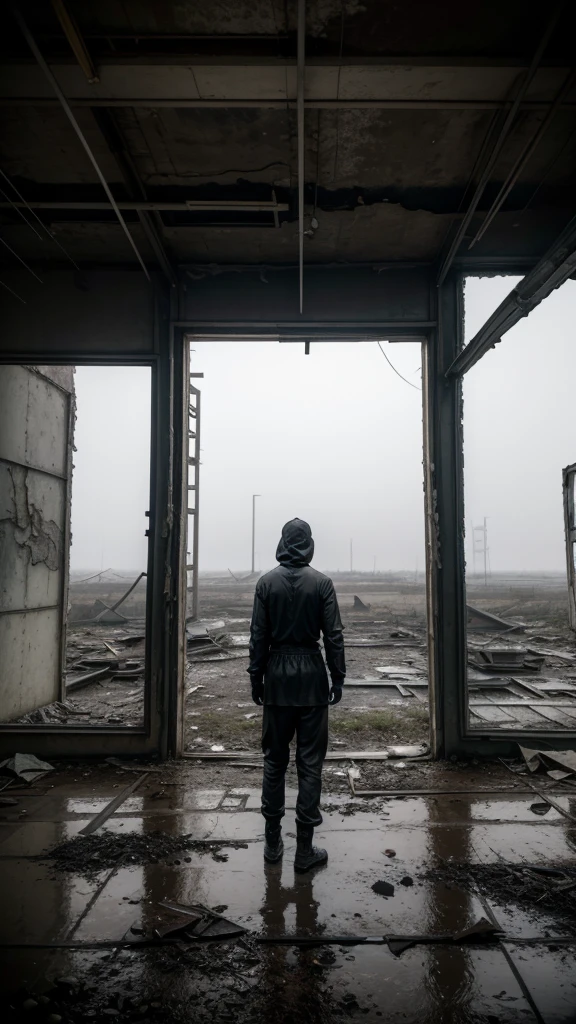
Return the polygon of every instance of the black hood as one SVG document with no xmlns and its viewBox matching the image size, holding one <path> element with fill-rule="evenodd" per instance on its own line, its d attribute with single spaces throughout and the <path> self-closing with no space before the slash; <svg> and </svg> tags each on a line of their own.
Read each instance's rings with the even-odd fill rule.
<svg viewBox="0 0 576 1024">
<path fill-rule="evenodd" d="M 309 564 L 313 558 L 314 550 L 314 545 L 309 524 L 299 519 L 295 518 L 284 525 L 281 539 L 277 547 L 276 556 L 277 561 L 286 566 L 299 567 Z"/>
</svg>

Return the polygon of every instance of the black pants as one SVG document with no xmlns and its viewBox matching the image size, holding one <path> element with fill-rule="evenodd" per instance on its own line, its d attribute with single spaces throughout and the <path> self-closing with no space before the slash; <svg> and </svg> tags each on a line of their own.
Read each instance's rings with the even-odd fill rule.
<svg viewBox="0 0 576 1024">
<path fill-rule="evenodd" d="M 264 755 L 264 771 L 262 795 L 262 813 L 268 821 L 279 823 L 285 812 L 285 774 L 290 758 L 289 745 L 295 734 L 297 739 L 296 754 L 296 764 L 298 776 L 298 797 L 296 807 L 296 821 L 302 825 L 317 826 L 322 822 L 319 806 L 321 794 L 322 778 L 321 774 L 328 743 L 328 705 L 308 707 L 265 705 L 263 715 L 262 747 Z"/>
</svg>

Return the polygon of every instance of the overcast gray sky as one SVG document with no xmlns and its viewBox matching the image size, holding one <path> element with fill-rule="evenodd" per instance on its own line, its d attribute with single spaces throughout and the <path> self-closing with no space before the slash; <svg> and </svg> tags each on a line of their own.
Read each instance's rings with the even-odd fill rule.
<svg viewBox="0 0 576 1024">
<path fill-rule="evenodd" d="M 471 559 L 470 526 L 487 515 L 491 566 L 498 570 L 565 570 L 564 531 L 562 497 L 562 468 L 576 460 L 575 402 L 576 360 L 575 325 L 576 303 L 576 282 L 569 281 L 511 330 L 497 347 L 486 354 L 465 377 L 464 389 L 465 469 L 465 491 L 468 558 Z M 512 278 L 468 279 L 466 286 L 466 336 L 469 340 L 517 281 Z"/>
<path fill-rule="evenodd" d="M 372 570 L 374 557 L 378 568 L 411 571 L 424 568 L 420 348 L 417 344 L 383 345 L 391 361 L 416 388 L 408 386 L 393 373 L 375 343 L 315 343 L 307 357 L 302 344 L 195 342 L 191 368 L 203 372 L 200 569 L 248 570 L 250 563 L 252 494 L 257 492 L 257 566 L 271 568 L 281 525 L 295 515 L 310 521 L 316 541 L 315 565 L 321 569 L 349 569 L 349 540 L 354 542 L 354 568 Z M 488 517 L 491 564 L 494 570 L 564 569 L 561 468 L 576 459 L 572 395 L 576 378 L 576 348 L 572 339 L 576 284 L 571 281 L 505 337 L 465 378 L 465 461 L 467 548 L 470 553 L 470 525 Z M 147 368 L 81 367 L 76 374 L 78 410 L 73 498 L 72 569 L 144 569 L 146 554 L 144 511 L 149 507 L 150 372 Z M 470 279 L 466 286 L 466 337 L 470 337 L 515 283 L 512 278 Z"/>
<path fill-rule="evenodd" d="M 144 535 L 149 523 L 144 514 L 149 508 L 151 370 L 147 367 L 77 367 L 75 377 L 77 412 L 72 497 L 72 533 L 71 570 L 98 570 L 109 567 L 142 571 L 146 569 L 147 540 Z"/>
</svg>

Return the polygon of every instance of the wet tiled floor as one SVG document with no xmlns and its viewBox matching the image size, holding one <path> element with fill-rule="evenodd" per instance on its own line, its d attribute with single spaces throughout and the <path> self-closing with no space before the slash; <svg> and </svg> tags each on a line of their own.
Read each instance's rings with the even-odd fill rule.
<svg viewBox="0 0 576 1024">
<path fill-rule="evenodd" d="M 569 866 L 575 861 L 576 825 L 554 809 L 541 819 L 530 810 L 531 795 L 438 795 L 364 802 L 326 794 L 323 824 L 315 838 L 329 850 L 329 865 L 306 875 L 295 875 L 292 867 L 295 845 L 294 792 L 288 792 L 283 863 L 269 867 L 263 864 L 263 826 L 256 789 L 191 790 L 177 784 L 152 796 L 153 788 L 128 798 L 103 827 L 118 834 L 163 831 L 221 845 L 217 860 L 213 847 L 194 849 L 188 856 L 145 865 L 121 865 L 100 871 L 92 878 L 57 871 L 41 854 L 74 835 L 118 793 L 119 784 L 104 778 L 72 778 L 69 772 L 54 776 L 51 783 L 18 792 L 19 805 L 1 810 L 0 831 L 2 989 L 15 1021 L 23 1018 L 26 997 L 38 1003 L 25 1019 L 66 1021 L 89 1020 L 291 1022 L 333 1021 L 357 1017 L 369 1021 L 558 1024 L 576 1021 L 576 920 L 556 918 L 542 906 L 519 906 L 446 884 L 440 871 L 451 863 Z M 141 938 L 152 933 L 158 903 L 165 900 L 225 907 L 225 916 L 247 928 L 248 941 L 195 944 L 192 960 L 166 962 L 166 948 L 148 947 Z M 417 944 L 396 957 L 382 941 L 383 936 L 455 934 L 493 914 L 505 937 L 487 944 Z M 254 949 L 250 938 L 287 936 L 318 936 L 325 944 L 300 950 L 294 944 Z M 326 944 L 329 937 L 377 938 L 379 945 Z M 395 886 L 392 898 L 379 897 L 370 887 L 379 879 Z M 73 985 L 51 989 L 57 979 L 72 976 Z M 574 813 L 574 800 L 559 795 L 560 805 Z"/>
</svg>

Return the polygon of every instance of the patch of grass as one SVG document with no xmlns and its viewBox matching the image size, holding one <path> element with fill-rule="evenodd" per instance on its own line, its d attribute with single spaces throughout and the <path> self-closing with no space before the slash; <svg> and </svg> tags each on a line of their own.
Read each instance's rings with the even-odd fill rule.
<svg viewBox="0 0 576 1024">
<path fill-rule="evenodd" d="M 208 711 L 202 713 L 200 717 L 193 719 L 194 724 L 198 725 L 198 731 L 197 735 L 212 739 L 229 741 L 234 738 L 244 738 L 248 733 L 258 737 L 261 727 L 261 718 L 258 714 L 254 719 L 247 719 L 242 716 L 229 715 L 224 712 Z"/>
<path fill-rule="evenodd" d="M 397 717 L 392 710 L 375 710 L 352 716 L 344 715 L 332 718 L 330 722 L 330 729 L 333 733 L 346 735 L 353 732 L 362 732 L 368 730 L 374 730 L 380 732 L 386 732 L 398 725 Z"/>
<path fill-rule="evenodd" d="M 333 736 L 354 740 L 359 747 L 364 741 L 395 742 L 409 742 L 427 739 L 429 727 L 429 712 L 426 706 L 419 704 L 401 708 L 374 710 L 352 715 L 337 715 L 330 718 L 330 731 Z"/>
</svg>

